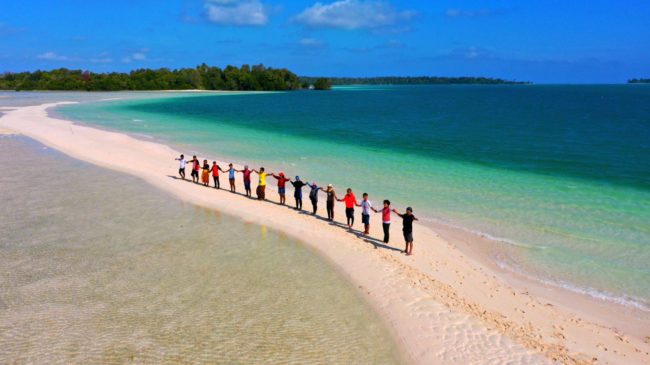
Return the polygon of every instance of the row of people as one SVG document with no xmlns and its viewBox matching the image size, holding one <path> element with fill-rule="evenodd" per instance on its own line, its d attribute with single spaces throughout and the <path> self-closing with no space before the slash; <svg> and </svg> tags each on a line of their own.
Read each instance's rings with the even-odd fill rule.
<svg viewBox="0 0 650 365">
<path fill-rule="evenodd" d="M 267 177 L 271 176 L 277 180 L 278 192 L 280 199 L 280 204 L 286 205 L 286 182 L 291 183 L 294 188 L 295 209 L 302 210 L 302 188 L 306 186 L 310 188 L 309 196 L 312 206 L 312 214 L 316 215 L 318 207 L 319 192 L 326 194 L 326 203 L 327 219 L 333 222 L 335 201 L 344 202 L 348 229 L 352 229 L 355 219 L 354 215 L 355 207 L 361 207 L 361 216 L 364 227 L 363 235 L 368 235 L 370 231 L 370 216 L 372 212 L 381 214 L 384 237 L 383 242 L 388 244 L 390 236 L 391 211 L 403 220 L 403 231 L 405 242 L 404 254 L 411 255 L 413 247 L 413 233 L 412 222 L 418 220 L 413 214 L 412 208 L 408 207 L 405 213 L 401 214 L 395 209 L 391 209 L 389 200 L 383 200 L 383 209 L 376 209 L 368 199 L 368 193 L 363 193 L 361 201 L 357 201 L 352 189 L 348 188 L 345 195 L 341 198 L 337 196 L 332 184 L 328 184 L 325 190 L 315 182 L 303 182 L 298 175 L 293 179 L 289 178 L 282 172 L 277 173 L 267 172 L 263 166 L 259 170 L 251 169 L 246 164 L 242 170 L 236 170 L 231 162 L 226 169 L 222 169 L 214 160 L 211 165 L 204 159 L 202 166 L 196 155 L 192 157 L 191 164 L 191 177 L 193 182 L 209 186 L 209 180 L 212 175 L 215 189 L 220 189 L 219 173 L 227 173 L 231 192 L 236 192 L 235 177 L 237 173 L 242 173 L 246 197 L 252 197 L 251 182 L 251 174 L 256 173 L 259 177 L 256 195 L 259 200 L 265 200 Z M 174 160 L 179 161 L 179 174 L 182 179 L 186 179 L 185 170 L 188 162 L 182 154 Z"/>
</svg>

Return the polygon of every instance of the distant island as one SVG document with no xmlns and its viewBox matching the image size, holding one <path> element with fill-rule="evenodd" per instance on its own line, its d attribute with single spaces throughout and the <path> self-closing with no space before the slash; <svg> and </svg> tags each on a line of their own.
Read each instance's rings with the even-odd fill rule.
<svg viewBox="0 0 650 365">
<path fill-rule="evenodd" d="M 640 79 L 634 78 L 634 79 L 627 80 L 629 84 L 646 83 L 650 83 L 650 79 L 648 78 L 644 79 Z"/>
<path fill-rule="evenodd" d="M 205 90 L 268 91 L 293 90 L 303 88 L 296 74 L 286 69 L 277 69 L 258 65 L 252 66 L 244 65 L 240 67 L 228 66 L 223 69 L 203 64 L 193 68 L 172 69 L 164 68 L 154 70 L 150 69 L 139 69 L 126 73 L 113 72 L 109 73 L 96 73 L 87 71 L 62 68 L 49 71 L 41 71 L 0 74 L 0 90 L 57 90 L 80 91 L 113 91 L 180 90 L 196 89 Z"/>
<path fill-rule="evenodd" d="M 429 84 L 531 84 L 531 82 L 510 81 L 497 78 L 475 77 L 442 77 L 422 76 L 406 77 L 398 76 L 387 76 L 385 77 L 332 77 L 328 78 L 332 85 L 406 85 Z M 314 85 L 317 80 L 323 77 L 311 77 L 301 76 L 300 80 L 302 84 L 309 84 Z"/>
</svg>

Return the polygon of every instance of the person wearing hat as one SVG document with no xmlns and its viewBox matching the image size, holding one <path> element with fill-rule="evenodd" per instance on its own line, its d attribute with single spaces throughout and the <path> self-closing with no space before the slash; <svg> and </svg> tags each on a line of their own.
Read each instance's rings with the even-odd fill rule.
<svg viewBox="0 0 650 365">
<path fill-rule="evenodd" d="M 251 187 L 251 175 L 252 171 L 249 169 L 248 165 L 245 165 L 243 170 L 239 170 L 237 171 L 243 173 L 243 179 L 245 191 L 247 197 L 251 197 L 252 196 Z"/>
<path fill-rule="evenodd" d="M 404 252 L 407 255 L 412 255 L 413 243 L 413 226 L 412 228 L 413 221 L 419 220 L 413 215 L 413 211 L 411 207 L 408 207 L 405 214 L 401 214 L 396 211 L 398 210 L 393 209 L 393 212 L 397 214 L 401 218 L 403 219 L 403 233 L 405 241 L 405 248 Z"/>
<path fill-rule="evenodd" d="M 286 179 L 284 172 L 280 172 L 278 175 L 272 174 L 271 175 L 278 180 L 278 191 L 280 198 L 280 204 L 284 205 L 286 202 L 286 182 L 291 180 L 287 178 Z"/>
<path fill-rule="evenodd" d="M 295 176 L 295 181 L 290 181 L 294 188 L 294 195 L 296 207 L 297 210 L 302 210 L 302 190 L 303 186 L 307 185 L 306 183 L 301 181 L 299 176 Z"/>
<path fill-rule="evenodd" d="M 312 215 L 315 215 L 317 211 L 318 199 L 318 191 L 323 189 L 319 186 L 318 186 L 316 182 L 311 183 L 313 184 L 306 183 L 306 185 L 310 187 L 311 189 L 309 196 L 312 205 L 313 211 Z"/>
<path fill-rule="evenodd" d="M 328 184 L 327 188 L 328 189 L 324 191 L 327 196 L 326 206 L 327 210 L 328 220 L 333 221 L 334 219 L 334 204 L 337 199 L 338 199 L 335 192 L 332 184 Z"/>
</svg>

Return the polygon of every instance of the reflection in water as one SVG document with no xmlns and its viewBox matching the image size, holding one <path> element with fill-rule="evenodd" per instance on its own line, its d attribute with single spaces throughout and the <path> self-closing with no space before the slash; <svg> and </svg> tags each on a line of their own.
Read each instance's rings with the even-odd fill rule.
<svg viewBox="0 0 650 365">
<path fill-rule="evenodd" d="M 393 344 L 384 327 L 350 285 L 321 260 L 298 243 L 284 238 L 262 226 L 247 224 L 215 212 L 170 199 L 134 178 L 113 173 L 70 159 L 25 138 L 0 136 L 0 152 L 5 157 L 0 163 L 3 173 L 0 177 L 0 310 L 0 362 L 85 363 L 216 362 L 225 363 L 397 363 Z"/>
</svg>

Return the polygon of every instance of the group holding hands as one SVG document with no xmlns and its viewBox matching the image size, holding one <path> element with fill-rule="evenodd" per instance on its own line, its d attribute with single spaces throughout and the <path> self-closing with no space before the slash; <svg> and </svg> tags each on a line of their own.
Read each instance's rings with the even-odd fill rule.
<svg viewBox="0 0 650 365">
<path fill-rule="evenodd" d="M 361 207 L 361 216 L 364 227 L 363 235 L 369 235 L 371 211 L 375 213 L 381 213 L 384 236 L 383 243 L 389 243 L 389 232 L 391 220 L 391 211 L 403 220 L 403 233 L 405 241 L 405 248 L 403 252 L 407 255 L 412 255 L 413 243 L 413 231 L 412 222 L 418 220 L 413 214 L 412 208 L 408 207 L 405 213 L 401 214 L 395 209 L 390 209 L 390 200 L 384 200 L 382 209 L 374 208 L 368 198 L 368 194 L 363 192 L 362 199 L 359 203 L 350 187 L 343 198 L 338 198 L 331 183 L 324 189 L 315 183 L 303 182 L 298 175 L 293 179 L 287 178 L 282 171 L 277 174 L 265 171 L 263 166 L 259 170 L 251 169 L 246 165 L 243 170 L 236 170 L 231 162 L 226 170 L 222 169 L 214 160 L 211 166 L 205 159 L 202 166 L 195 155 L 191 161 L 185 161 L 184 154 L 174 160 L 179 161 L 179 176 L 185 180 L 186 163 L 191 162 L 191 178 L 194 183 L 201 183 L 205 186 L 209 186 L 209 179 L 212 174 L 215 189 L 220 189 L 219 172 L 227 173 L 231 192 L 236 193 L 235 180 L 236 173 L 242 173 L 246 197 L 252 197 L 251 184 L 251 173 L 256 173 L 259 179 L 256 194 L 259 200 L 265 200 L 266 179 L 269 175 L 276 179 L 280 198 L 280 204 L 285 205 L 286 201 L 286 183 L 290 182 L 294 188 L 295 209 L 302 210 L 302 188 L 306 186 L 310 188 L 309 198 L 312 205 L 312 215 L 316 215 L 318 204 L 318 193 L 323 192 L 326 196 L 327 220 L 334 221 L 334 207 L 335 201 L 344 202 L 348 228 L 352 229 L 354 222 L 354 207 Z"/>
</svg>

